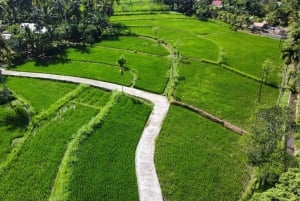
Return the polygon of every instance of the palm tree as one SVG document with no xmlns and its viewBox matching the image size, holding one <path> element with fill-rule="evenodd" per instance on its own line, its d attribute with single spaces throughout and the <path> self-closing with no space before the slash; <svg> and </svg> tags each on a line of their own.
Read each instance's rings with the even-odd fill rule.
<svg viewBox="0 0 300 201">
<path fill-rule="evenodd" d="M 282 58 L 284 59 L 285 65 L 283 70 L 283 74 L 281 87 L 279 98 L 277 103 L 278 105 L 282 96 L 282 92 L 285 85 L 289 85 L 291 94 L 289 99 L 288 106 L 292 111 L 289 116 L 289 122 L 290 126 L 285 135 L 285 147 L 288 153 L 294 154 L 294 146 L 295 148 L 294 139 L 294 127 L 296 116 L 297 102 L 298 96 L 300 92 L 300 64 L 299 66 L 300 60 L 300 23 L 295 22 L 290 25 L 288 34 L 288 38 L 286 40 L 283 45 L 282 52 Z"/>
</svg>

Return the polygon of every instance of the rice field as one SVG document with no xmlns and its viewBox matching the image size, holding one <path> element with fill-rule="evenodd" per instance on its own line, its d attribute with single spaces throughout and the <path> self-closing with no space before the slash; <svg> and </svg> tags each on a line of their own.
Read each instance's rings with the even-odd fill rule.
<svg viewBox="0 0 300 201">
<path fill-rule="evenodd" d="M 16 70 L 24 71 L 49 73 L 76 76 L 95 79 L 134 87 L 158 93 L 162 93 L 166 85 L 168 79 L 167 74 L 169 67 L 169 59 L 166 57 L 168 53 L 161 45 L 150 40 L 146 39 L 131 37 L 119 37 L 121 42 L 116 45 L 116 41 L 108 41 L 94 45 L 83 50 L 71 48 L 66 51 L 68 56 L 64 63 L 51 64 L 44 66 L 42 66 L 34 62 L 28 62 L 20 66 L 16 66 Z M 117 61 L 122 55 L 125 57 L 126 61 L 124 73 L 120 73 L 120 68 Z"/>
<path fill-rule="evenodd" d="M 247 159 L 242 141 L 242 137 L 229 131 L 222 127 L 192 112 L 177 106 L 171 106 L 170 110 L 157 141 L 155 156 L 155 162 L 163 194 L 164 200 L 168 201 L 179 200 L 183 201 L 188 200 L 218 200 L 227 201 L 238 200 L 245 186 L 249 174 L 247 164 Z"/>
<path fill-rule="evenodd" d="M 261 101 L 258 102 L 259 91 L 260 83 L 254 81 L 227 70 L 219 66 L 205 63 L 187 60 L 187 61 L 179 66 L 179 72 L 183 79 L 176 88 L 175 96 L 182 101 L 198 107 L 207 111 L 208 112 L 237 125 L 244 128 L 249 128 L 249 120 L 253 111 L 258 107 L 264 105 L 272 105 L 276 104 L 278 94 L 279 90 L 265 85 L 262 89 Z"/>
<path fill-rule="evenodd" d="M 135 155 L 135 151 L 140 135 L 142 132 L 151 108 L 137 101 L 122 96 L 114 105 L 108 115 L 104 120 L 96 131 L 89 137 L 82 142 L 77 155 L 77 161 L 71 167 L 72 174 L 69 188 L 70 193 L 69 200 L 75 201 L 94 200 L 138 200 L 138 196 L 134 162 Z"/>
<path fill-rule="evenodd" d="M 97 110 L 95 107 L 86 106 L 82 104 L 78 104 L 75 97 L 74 102 L 70 102 L 53 115 L 51 119 L 41 125 L 27 140 L 23 145 L 15 159 L 1 172 L 0 195 L 0 200 L 47 200 L 61 159 L 64 153 L 66 146 L 72 135 L 94 115 L 96 114 Z"/>
</svg>

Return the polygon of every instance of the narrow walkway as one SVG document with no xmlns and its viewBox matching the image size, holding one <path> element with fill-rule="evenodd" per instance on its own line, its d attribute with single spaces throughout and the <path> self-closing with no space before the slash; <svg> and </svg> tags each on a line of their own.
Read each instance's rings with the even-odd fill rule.
<svg viewBox="0 0 300 201">
<path fill-rule="evenodd" d="M 124 87 L 120 85 L 89 79 L 67 76 L 49 74 L 39 73 L 20 72 L 1 69 L 3 75 L 25 77 L 44 79 L 51 80 L 57 80 L 67 82 L 87 84 L 89 85 L 108 90 L 115 90 L 122 91 L 127 94 L 133 96 L 141 98 L 149 101 L 153 103 L 154 107 L 142 134 L 136 150 L 135 159 L 136 174 L 137 176 L 139 195 L 140 201 L 163 201 L 162 193 L 156 171 L 154 163 L 155 143 L 156 138 L 158 135 L 165 117 L 166 117 L 170 105 L 166 97 L 148 92 L 128 87 Z"/>
</svg>

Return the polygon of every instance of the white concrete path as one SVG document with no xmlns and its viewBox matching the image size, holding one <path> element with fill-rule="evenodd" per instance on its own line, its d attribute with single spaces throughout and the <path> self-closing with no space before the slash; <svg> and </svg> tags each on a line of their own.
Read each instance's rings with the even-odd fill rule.
<svg viewBox="0 0 300 201">
<path fill-rule="evenodd" d="M 108 90 L 115 90 L 122 91 L 127 94 L 133 96 L 141 98 L 149 101 L 153 103 L 154 107 L 142 134 L 136 150 L 135 159 L 135 165 L 138 184 L 138 188 L 140 201 L 162 201 L 163 199 L 161 190 L 158 178 L 155 167 L 154 161 L 155 145 L 155 141 L 161 129 L 162 124 L 167 114 L 170 105 L 166 97 L 148 92 L 128 87 L 123 87 L 120 85 L 90 79 L 68 76 L 40 73 L 34 73 L 13 71 L 1 69 L 3 75 L 26 77 L 37 78 L 51 80 L 56 80 L 75 83 L 79 83 L 86 84 L 100 88 Z"/>
</svg>

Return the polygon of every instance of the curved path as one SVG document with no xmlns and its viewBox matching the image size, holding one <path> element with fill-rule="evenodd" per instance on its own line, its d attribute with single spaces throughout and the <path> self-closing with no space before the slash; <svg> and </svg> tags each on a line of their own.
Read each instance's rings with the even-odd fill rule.
<svg viewBox="0 0 300 201">
<path fill-rule="evenodd" d="M 138 188 L 140 201 L 163 201 L 161 190 L 154 163 L 155 141 L 160 131 L 162 124 L 170 106 L 170 104 L 166 97 L 148 92 L 128 87 L 124 87 L 120 85 L 89 79 L 75 77 L 50 74 L 38 73 L 20 72 L 0 69 L 0 74 L 6 75 L 13 76 L 27 77 L 61 81 L 86 84 L 100 88 L 108 90 L 116 90 L 121 91 L 129 95 L 141 98 L 149 101 L 154 104 L 153 110 L 150 116 L 142 134 L 136 150 L 135 159 L 135 165 L 138 184 Z"/>
</svg>

